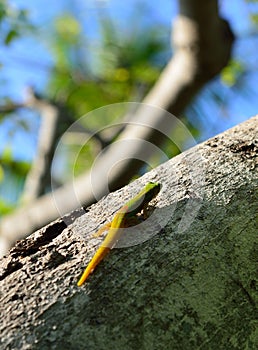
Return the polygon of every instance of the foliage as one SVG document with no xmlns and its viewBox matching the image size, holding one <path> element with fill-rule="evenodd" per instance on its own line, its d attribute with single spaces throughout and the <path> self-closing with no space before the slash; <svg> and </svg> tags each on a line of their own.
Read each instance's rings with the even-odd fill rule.
<svg viewBox="0 0 258 350">
<path fill-rule="evenodd" d="M 28 11 L 24 9 L 18 9 L 10 4 L 5 0 L 1 0 L 0 5 L 0 24 L 1 36 L 2 44 L 9 45 L 13 42 L 13 40 L 18 38 L 24 35 L 27 30 L 31 30 L 35 27 L 31 24 L 28 19 Z"/>
<path fill-rule="evenodd" d="M 221 78 L 225 85 L 230 86 L 232 86 L 236 84 L 239 79 L 241 79 L 241 77 L 244 73 L 245 72 L 245 68 L 243 64 L 240 60 L 234 60 L 232 59 L 228 66 L 224 68 L 222 72 L 221 73 Z"/>
<path fill-rule="evenodd" d="M 59 103 L 65 104 L 65 107 L 76 119 L 97 108 L 119 102 L 140 100 L 156 81 L 165 62 L 166 44 L 161 38 L 162 28 L 156 29 L 152 28 L 140 33 L 132 29 L 122 35 L 109 16 L 101 16 L 99 23 L 99 36 L 96 44 L 92 48 L 92 41 L 82 29 L 82 24 L 77 21 L 75 17 L 66 13 L 55 19 L 53 27 L 53 34 L 49 43 L 55 64 L 46 90 L 49 97 Z M 75 174 L 80 174 L 90 167 L 99 150 L 92 138 L 81 150 L 74 169 Z M 100 118 L 88 118 L 86 127 L 93 131 L 98 130 L 118 120 L 115 114 L 107 113 Z M 66 160 L 62 173 L 69 165 L 69 156 L 77 152 L 80 144 L 67 148 Z M 161 58 L 163 52 L 163 61 Z M 120 119 L 123 115 L 121 112 Z"/>
<path fill-rule="evenodd" d="M 155 29 L 149 29 L 140 34 L 133 28 L 126 33 L 120 33 L 116 26 L 108 15 L 99 16 L 99 31 L 98 38 L 93 39 L 87 36 L 82 23 L 71 13 L 66 12 L 55 18 L 43 36 L 45 42 L 52 55 L 53 64 L 51 70 L 48 83 L 45 89 L 45 96 L 53 102 L 63 106 L 75 120 L 90 111 L 102 106 L 122 101 L 140 100 L 155 82 L 164 63 L 160 58 L 165 51 L 167 43 L 161 40 L 163 28 Z M 2 44 L 9 45 L 16 39 L 23 38 L 30 32 L 40 39 L 40 31 L 32 26 L 29 19 L 29 12 L 24 9 L 19 9 L 12 7 L 6 2 L 2 2 L 0 8 L 0 25 L 3 29 L 3 40 Z M 99 150 L 99 146 L 93 139 L 82 148 L 80 144 L 74 145 L 66 144 L 66 154 L 61 156 L 63 160 L 63 167 L 60 172 L 61 174 L 71 167 L 70 160 L 75 152 L 80 152 L 74 170 L 75 174 L 79 174 L 90 167 Z M 7 179 L 4 175 L 7 169 L 13 172 L 14 176 L 24 178 L 29 168 L 24 169 L 24 163 L 13 159 L 11 151 L 7 157 L 7 148 L 1 160 L 5 166 L 1 168 L 2 179 Z M 91 119 L 86 127 L 94 131 L 112 122 L 117 116 L 108 113 L 102 118 Z M 3 103 L 12 104 L 11 100 L 4 99 Z M 16 127 L 26 127 L 26 125 L 18 125 L 16 120 Z M 3 119 L 7 114 L 2 114 Z"/>
<path fill-rule="evenodd" d="M 11 204 L 7 202 L 7 200 L 0 197 L 0 215 L 6 215 L 10 213 L 15 209 L 16 205 Z"/>
<path fill-rule="evenodd" d="M 23 161 L 15 161 L 13 157 L 11 148 L 7 147 L 6 147 L 2 153 L 0 159 L 0 164 L 5 167 L 8 167 L 12 172 L 18 176 L 20 176 L 25 177 L 27 174 L 30 168 L 30 163 Z"/>
<path fill-rule="evenodd" d="M 79 117 L 92 110 L 105 105 L 137 98 L 139 100 L 153 84 L 159 75 L 161 68 L 160 63 L 155 62 L 155 58 L 160 52 L 165 50 L 165 43 L 160 41 L 158 34 L 154 30 L 133 36 L 130 32 L 119 37 L 117 29 L 110 18 L 101 18 L 100 24 L 101 34 L 94 49 L 90 40 L 82 30 L 81 25 L 72 15 L 65 14 L 55 20 L 54 34 L 50 43 L 55 65 L 47 88 L 48 94 L 59 102 L 66 102 L 67 107 L 72 111 L 73 115 Z M 103 120 L 94 127 L 104 126 Z M 104 120 L 105 124 L 113 120 Z M 69 26 L 69 32 L 66 31 Z"/>
<path fill-rule="evenodd" d="M 23 185 L 30 168 L 30 163 L 23 161 L 18 161 L 14 160 L 11 149 L 12 148 L 6 147 L 4 151 L 2 152 L 0 160 L 0 214 L 4 215 L 9 213 L 17 206 L 19 197 L 22 192 Z"/>
</svg>

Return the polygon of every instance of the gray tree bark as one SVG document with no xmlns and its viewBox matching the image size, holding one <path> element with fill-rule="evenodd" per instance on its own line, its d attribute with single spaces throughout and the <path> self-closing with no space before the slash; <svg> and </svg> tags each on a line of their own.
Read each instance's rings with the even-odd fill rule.
<svg viewBox="0 0 258 350">
<path fill-rule="evenodd" d="M 183 153 L 124 188 L 109 195 L 86 211 L 80 209 L 52 223 L 19 242 L 1 262 L 1 304 L 0 308 L 1 349 L 179 349 L 254 349 L 258 347 L 255 325 L 257 296 L 256 290 L 257 272 L 255 244 L 257 237 L 257 129 L 257 116 Z M 81 289 L 76 286 L 79 277 L 103 238 L 92 238 L 91 233 L 112 217 L 117 209 L 137 192 L 146 182 L 151 180 L 160 182 L 163 188 L 153 204 L 154 209 L 147 222 L 151 223 L 145 229 L 137 228 L 136 238 L 133 234 L 100 264 Z"/>
</svg>

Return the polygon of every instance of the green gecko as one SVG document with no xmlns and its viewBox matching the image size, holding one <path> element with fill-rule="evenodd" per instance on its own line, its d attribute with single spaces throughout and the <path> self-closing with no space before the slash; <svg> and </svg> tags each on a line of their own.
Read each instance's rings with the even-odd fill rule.
<svg viewBox="0 0 258 350">
<path fill-rule="evenodd" d="M 104 225 L 94 236 L 98 236 L 108 229 L 108 233 L 103 242 L 89 263 L 77 284 L 79 287 L 83 284 L 96 267 L 104 258 L 109 252 L 118 240 L 121 234 L 120 228 L 124 228 L 129 226 L 130 219 L 136 219 L 136 215 L 140 213 L 143 209 L 144 217 L 146 216 L 147 207 L 150 201 L 156 197 L 162 187 L 159 183 L 149 182 L 135 197 L 130 200 L 119 209 L 116 213 L 111 223 Z"/>
</svg>

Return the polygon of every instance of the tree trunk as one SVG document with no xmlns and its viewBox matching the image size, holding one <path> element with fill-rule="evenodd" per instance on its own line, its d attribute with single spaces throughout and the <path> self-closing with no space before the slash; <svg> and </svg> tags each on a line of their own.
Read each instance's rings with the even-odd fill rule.
<svg viewBox="0 0 258 350">
<path fill-rule="evenodd" d="M 83 209 L 75 211 L 62 220 L 58 220 L 19 242 L 1 262 L 1 349 L 174 349 L 256 349 L 258 345 L 255 336 L 256 272 L 255 257 L 257 194 L 257 116 L 246 122 L 185 152 L 147 174 L 125 188 L 111 194 L 94 205 L 86 213 Z M 162 185 L 162 190 L 152 205 L 153 209 L 151 216 L 138 227 L 136 238 L 130 231 L 124 242 L 120 243 L 120 249 L 114 249 L 110 254 L 96 269 L 82 288 L 75 286 L 81 273 L 103 238 L 92 238 L 92 233 L 107 220 L 112 218 L 116 210 L 148 181 L 159 181 Z M 152 223 L 145 227 L 144 222 Z"/>
</svg>

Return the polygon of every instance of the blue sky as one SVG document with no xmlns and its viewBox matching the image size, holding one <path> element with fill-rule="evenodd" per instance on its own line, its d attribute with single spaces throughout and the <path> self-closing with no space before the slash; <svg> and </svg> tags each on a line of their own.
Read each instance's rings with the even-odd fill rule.
<svg viewBox="0 0 258 350">
<path fill-rule="evenodd" d="M 66 12 L 73 12 L 84 24 L 84 30 L 90 38 L 97 40 L 97 9 L 101 8 L 110 13 L 122 31 L 126 31 L 128 27 L 127 19 L 137 8 L 141 9 L 138 0 L 130 0 L 126 2 L 115 0 L 84 1 L 78 0 L 68 1 L 60 0 L 49 3 L 43 0 L 16 0 L 9 3 L 15 6 L 30 9 L 30 17 L 35 25 L 40 29 L 42 41 L 36 40 L 32 37 L 28 37 L 21 40 L 17 40 L 8 48 L 1 47 L 0 56 L 0 61 L 3 65 L 0 81 L 5 88 L 1 91 L 0 96 L 9 96 L 16 101 L 22 101 L 25 87 L 32 84 L 38 91 L 44 91 L 44 87 L 47 82 L 52 61 L 45 37 L 53 18 L 57 15 Z M 257 113 L 258 93 L 256 87 L 256 81 L 258 81 L 256 48 L 258 44 L 257 32 L 250 38 L 250 34 L 255 30 L 250 24 L 250 9 L 253 9 L 254 4 L 249 5 L 243 0 L 228 1 L 224 0 L 220 4 L 220 9 L 222 16 L 228 19 L 238 39 L 234 47 L 234 56 L 248 68 L 244 78 L 241 82 L 242 86 L 241 91 L 234 88 L 228 88 L 221 84 L 221 90 L 226 101 L 227 108 L 222 104 L 218 107 L 208 98 L 219 82 L 219 77 L 209 84 L 208 88 L 203 91 L 197 99 L 200 107 L 203 111 L 205 116 L 204 120 L 199 120 L 203 131 L 201 139 L 210 137 L 244 120 Z M 9 118 L 0 123 L 0 152 L 8 142 L 12 145 L 15 158 L 30 160 L 33 156 L 36 147 L 38 124 L 38 118 L 36 113 L 24 111 L 13 119 Z M 170 0 L 160 0 L 159 3 L 143 0 L 140 2 L 142 7 L 147 4 L 148 8 L 152 10 L 152 17 L 142 15 L 142 23 L 133 24 L 139 26 L 151 23 L 164 24 L 169 28 L 173 15 L 176 15 L 177 2 Z M 30 131 L 18 130 L 13 138 L 9 134 L 17 128 L 13 120 L 21 117 L 28 119 L 30 126 Z M 193 114 L 193 124 L 195 119 Z"/>
</svg>

